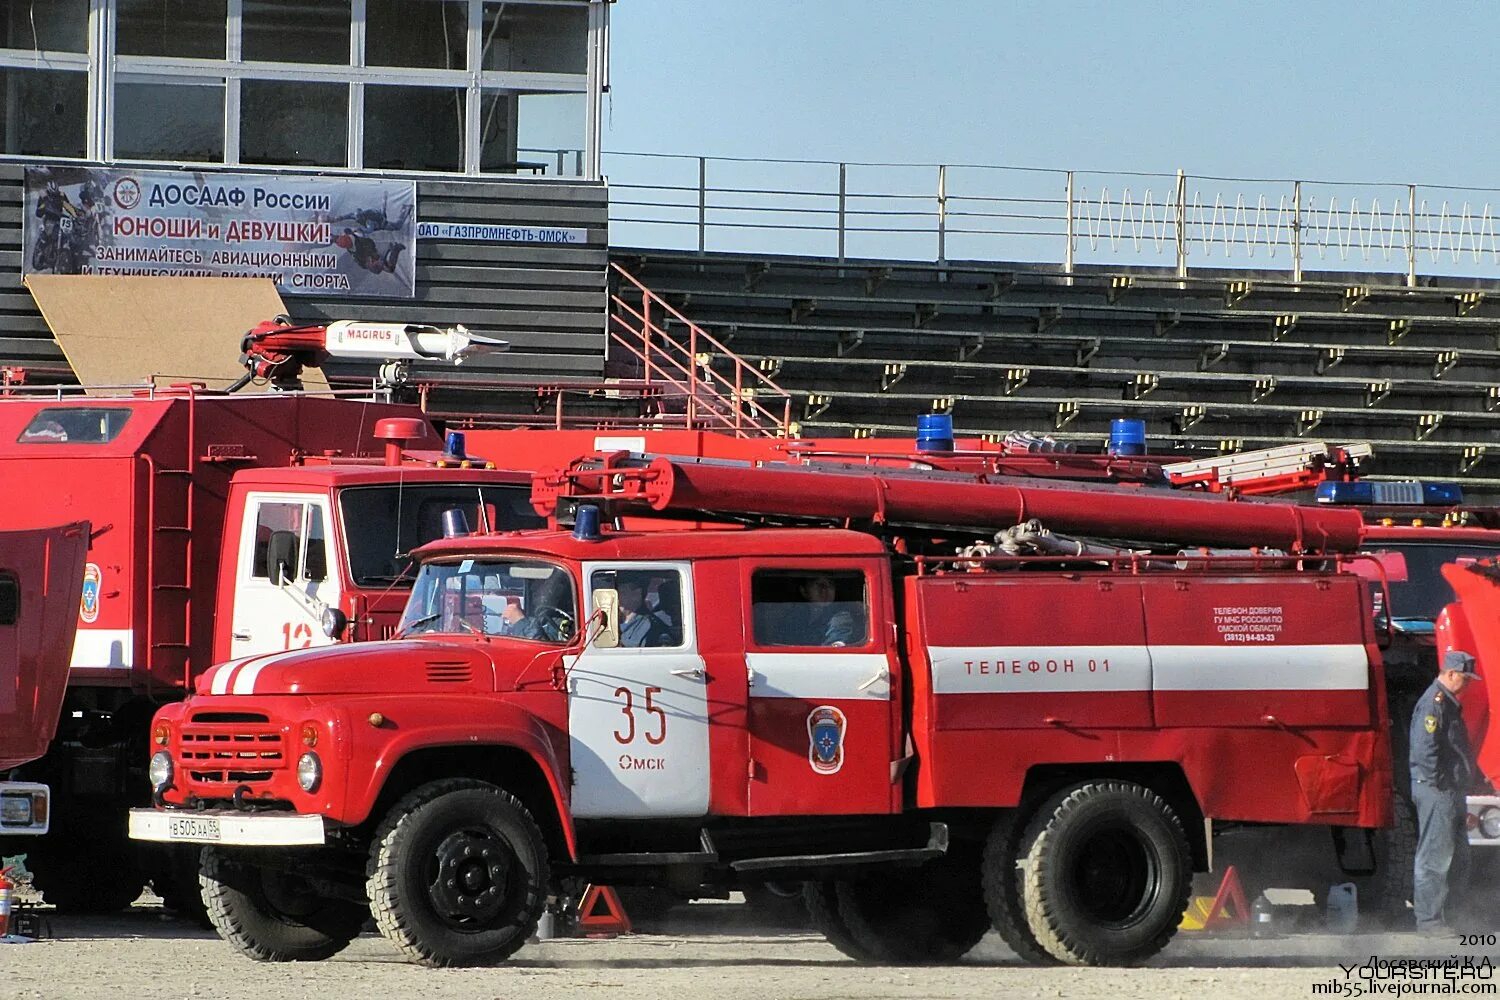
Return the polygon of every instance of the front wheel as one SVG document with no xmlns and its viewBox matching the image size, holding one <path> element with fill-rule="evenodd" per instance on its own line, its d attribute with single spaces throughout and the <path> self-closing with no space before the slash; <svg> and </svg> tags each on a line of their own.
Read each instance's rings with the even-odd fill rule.
<svg viewBox="0 0 1500 1000">
<path fill-rule="evenodd" d="M 220 849 L 206 848 L 201 855 L 199 877 L 202 899 L 208 918 L 222 938 L 248 957 L 262 961 L 321 961 L 341 951 L 358 935 L 369 911 L 348 902 L 324 899 L 299 876 L 258 865 L 249 854 L 231 854 Z"/>
<path fill-rule="evenodd" d="M 1029 928 L 1039 945 L 1061 962 L 1078 965 L 1124 965 L 1140 962 L 1160 952 L 1176 931 L 1186 906 L 1191 884 L 1191 853 L 1182 823 L 1167 802 L 1149 788 L 1119 780 L 1081 784 L 1057 793 L 1038 810 L 1020 838 L 1021 896 Z"/>
<path fill-rule="evenodd" d="M 366 887 L 380 932 L 416 963 L 434 967 L 492 964 L 508 958 L 532 936 L 545 903 L 548 868 L 547 848 L 535 820 L 521 802 L 496 786 L 476 780 L 452 779 L 423 785 L 398 802 L 377 830 L 372 846 Z"/>
</svg>

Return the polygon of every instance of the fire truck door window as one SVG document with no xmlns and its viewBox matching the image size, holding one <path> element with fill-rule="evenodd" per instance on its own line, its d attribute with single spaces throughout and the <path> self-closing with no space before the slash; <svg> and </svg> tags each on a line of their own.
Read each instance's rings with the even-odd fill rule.
<svg viewBox="0 0 1500 1000">
<path fill-rule="evenodd" d="M 12 626 L 16 624 L 19 616 L 20 593 L 18 582 L 15 577 L 8 574 L 0 574 L 0 626 Z"/>
<path fill-rule="evenodd" d="M 584 570 L 588 588 L 582 607 L 592 608 L 594 591 L 613 588 L 621 597 L 621 645 L 605 650 L 589 644 L 569 669 L 569 738 L 574 771 L 573 808 L 575 816 L 602 818 L 655 818 L 703 816 L 709 808 L 709 674 L 698 648 L 691 567 L 682 563 L 585 563 Z"/>
<path fill-rule="evenodd" d="M 861 571 L 791 570 L 768 569 L 755 572 L 752 579 L 752 607 L 754 639 L 758 646 L 838 647 L 861 647 L 867 645 L 869 636 L 869 605 L 865 577 Z"/>
<path fill-rule="evenodd" d="M 259 507 L 256 520 L 256 537 L 252 573 L 253 577 L 275 579 L 273 557 L 287 568 L 289 578 L 295 578 L 298 561 L 298 544 L 302 531 L 304 508 L 303 504 L 267 503 Z"/>
<path fill-rule="evenodd" d="M 595 570 L 590 579 L 590 590 L 613 589 L 619 594 L 620 624 L 620 647 L 625 648 L 680 648 L 684 643 L 684 626 L 681 601 L 681 576 L 676 570 L 640 571 L 622 570 Z"/>
</svg>

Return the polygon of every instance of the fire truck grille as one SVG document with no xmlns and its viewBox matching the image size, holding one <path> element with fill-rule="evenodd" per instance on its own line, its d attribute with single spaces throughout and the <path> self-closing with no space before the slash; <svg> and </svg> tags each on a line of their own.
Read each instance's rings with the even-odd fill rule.
<svg viewBox="0 0 1500 1000">
<path fill-rule="evenodd" d="M 181 732 L 179 744 L 182 766 L 196 782 L 238 784 L 270 781 L 275 771 L 287 768 L 284 735 L 265 716 L 252 713 L 205 713 L 194 716 Z"/>
</svg>

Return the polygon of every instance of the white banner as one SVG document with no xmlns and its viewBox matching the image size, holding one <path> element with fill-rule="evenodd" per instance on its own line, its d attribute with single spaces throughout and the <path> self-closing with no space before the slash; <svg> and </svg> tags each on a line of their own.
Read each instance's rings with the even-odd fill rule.
<svg viewBox="0 0 1500 1000">
<path fill-rule="evenodd" d="M 83 167 L 28 168 L 25 174 L 23 273 L 162 275 L 272 278 L 282 294 L 413 298 L 415 285 L 416 186 L 410 181 Z"/>
<path fill-rule="evenodd" d="M 584 244 L 588 242 L 588 230 L 579 228 L 534 227 L 497 224 L 475 224 L 420 222 L 417 228 L 418 238 L 498 243 Z"/>
</svg>

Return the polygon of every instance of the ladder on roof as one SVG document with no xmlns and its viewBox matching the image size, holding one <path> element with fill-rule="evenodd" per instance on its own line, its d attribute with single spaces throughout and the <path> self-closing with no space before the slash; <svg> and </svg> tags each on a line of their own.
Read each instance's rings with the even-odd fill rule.
<svg viewBox="0 0 1500 1000">
<path fill-rule="evenodd" d="M 1325 442 L 1307 442 L 1212 458 L 1164 465 L 1163 472 L 1172 486 L 1201 488 L 1211 492 L 1233 492 L 1243 495 L 1270 494 L 1310 488 L 1323 481 L 1345 481 L 1355 478 L 1360 462 L 1372 455 L 1371 445 L 1363 443 L 1330 446 Z"/>
</svg>

